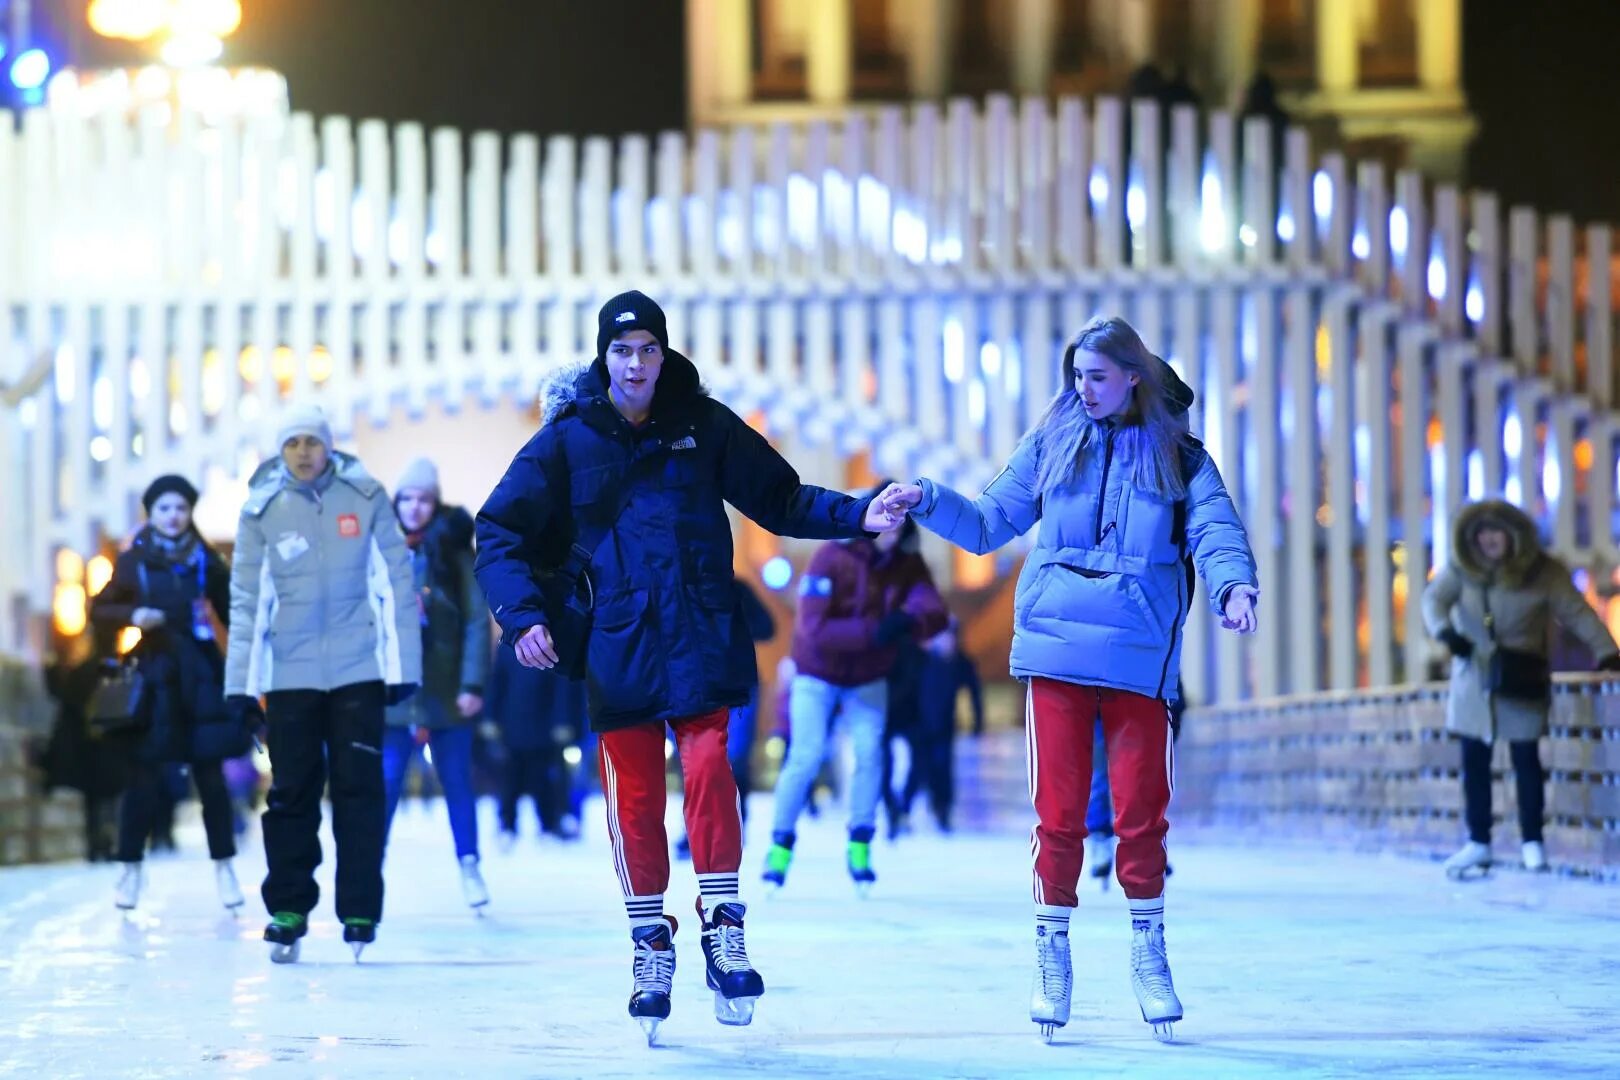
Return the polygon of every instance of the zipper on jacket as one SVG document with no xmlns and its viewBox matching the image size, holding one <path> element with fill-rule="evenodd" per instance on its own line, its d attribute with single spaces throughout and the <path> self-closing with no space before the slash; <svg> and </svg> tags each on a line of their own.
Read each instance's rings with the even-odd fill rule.
<svg viewBox="0 0 1620 1080">
<path fill-rule="evenodd" d="M 1118 428 L 1110 424 L 1105 443 L 1101 478 L 1095 514 L 1095 546 L 1100 547 L 1104 537 L 1103 516 L 1107 493 L 1107 487 L 1114 442 Z"/>
<path fill-rule="evenodd" d="M 1164 699 L 1169 667 L 1176 650 L 1179 633 L 1183 617 L 1182 612 L 1183 603 L 1191 597 L 1183 597 L 1183 583 L 1186 577 L 1180 570 L 1181 563 L 1177 563 L 1177 606 L 1176 613 L 1171 625 L 1169 643 L 1161 670 L 1161 677 L 1156 697 Z"/>
</svg>

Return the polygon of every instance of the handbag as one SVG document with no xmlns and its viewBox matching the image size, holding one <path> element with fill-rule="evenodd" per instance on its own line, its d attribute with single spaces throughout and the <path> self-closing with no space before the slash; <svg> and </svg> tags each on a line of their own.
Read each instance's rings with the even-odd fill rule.
<svg viewBox="0 0 1620 1080">
<path fill-rule="evenodd" d="M 151 718 L 146 707 L 147 686 L 137 658 L 132 656 L 119 660 L 107 660 L 87 705 L 86 716 L 88 730 L 95 737 L 143 731 L 150 726 Z M 144 565 L 138 565 L 137 607 L 142 604 L 148 591 L 148 576 Z"/>
<path fill-rule="evenodd" d="M 1546 656 L 1528 651 L 1498 646 L 1493 649 L 1486 672 L 1486 690 L 1492 693 L 1508 699 L 1542 703 L 1550 699 L 1552 687 L 1550 662 Z M 1484 591 L 1484 623 L 1491 642 L 1495 645 L 1494 619 L 1489 607 L 1489 588 Z"/>
<path fill-rule="evenodd" d="M 145 707 L 146 685 L 137 659 L 131 658 L 122 661 L 108 661 L 90 698 L 86 711 L 87 726 L 93 737 L 144 731 L 150 724 L 150 716 Z"/>
</svg>

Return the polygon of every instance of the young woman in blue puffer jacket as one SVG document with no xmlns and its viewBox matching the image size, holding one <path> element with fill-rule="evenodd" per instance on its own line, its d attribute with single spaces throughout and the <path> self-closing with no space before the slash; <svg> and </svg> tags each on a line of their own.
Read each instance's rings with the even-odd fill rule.
<svg viewBox="0 0 1620 1080">
<path fill-rule="evenodd" d="M 1081 867 L 1096 720 L 1103 724 L 1116 810 L 1118 878 L 1129 900 L 1133 927 L 1133 985 L 1144 1017 L 1162 1037 L 1183 1014 L 1168 971 L 1163 931 L 1166 813 L 1174 781 L 1168 704 L 1176 698 L 1183 627 L 1191 605 L 1191 563 L 1203 577 L 1217 615 L 1234 632 L 1253 632 L 1259 582 L 1244 528 L 1213 461 L 1178 416 L 1191 404 L 1191 393 L 1122 318 L 1095 318 L 1065 348 L 1060 391 L 1001 473 L 975 501 L 927 479 L 891 487 L 881 498 L 890 512 L 909 511 L 921 525 L 976 554 L 995 550 L 1040 523 L 1037 544 L 1022 569 L 1016 592 L 1011 672 L 1028 683 L 1026 722 L 1031 794 L 1038 820 L 1032 837 L 1038 961 L 1030 1016 L 1049 1038 L 1069 1017 L 1071 981 L 1067 931 Z"/>
</svg>

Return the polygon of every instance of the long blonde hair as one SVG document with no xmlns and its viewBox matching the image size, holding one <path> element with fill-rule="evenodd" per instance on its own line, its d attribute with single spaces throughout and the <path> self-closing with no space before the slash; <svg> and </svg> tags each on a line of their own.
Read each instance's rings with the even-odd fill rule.
<svg viewBox="0 0 1620 1080">
<path fill-rule="evenodd" d="M 1123 318 L 1098 316 L 1087 322 L 1068 343 L 1063 356 L 1061 386 L 1035 428 L 1041 457 L 1035 487 L 1043 500 L 1052 489 L 1073 479 L 1087 450 L 1104 444 L 1110 423 L 1116 425 L 1115 454 L 1133 486 L 1172 501 L 1185 497 L 1187 478 L 1183 474 L 1179 450 L 1186 437 L 1185 423 L 1173 414 L 1164 382 L 1162 362 L 1146 348 L 1136 331 Z M 1082 350 L 1101 354 L 1138 379 L 1125 411 L 1107 422 L 1088 418 L 1075 384 L 1075 354 Z"/>
</svg>

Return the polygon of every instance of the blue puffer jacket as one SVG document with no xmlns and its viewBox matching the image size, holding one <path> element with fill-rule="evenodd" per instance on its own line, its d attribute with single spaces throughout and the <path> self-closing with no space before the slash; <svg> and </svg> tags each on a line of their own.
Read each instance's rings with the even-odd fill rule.
<svg viewBox="0 0 1620 1080">
<path fill-rule="evenodd" d="M 1035 493 L 1040 450 L 1033 434 L 1026 436 L 1007 466 L 976 501 L 929 481 L 919 481 L 925 494 L 913 515 L 923 527 L 976 554 L 996 550 L 1041 521 L 1037 544 L 1023 567 L 1016 590 L 1011 672 L 1017 678 L 1040 676 L 1078 684 L 1111 687 L 1166 700 L 1176 699 L 1183 625 L 1190 609 L 1188 553 L 1203 577 L 1217 615 L 1231 589 L 1243 583 L 1258 588 L 1254 559 L 1241 521 L 1212 460 L 1194 440 L 1183 457 L 1192 472 L 1184 508 L 1131 488 L 1126 462 L 1106 454 L 1087 454 L 1075 478 L 1042 502 Z M 1174 533 L 1184 517 L 1185 546 Z"/>
<path fill-rule="evenodd" d="M 531 627 L 547 622 L 534 572 L 560 562 L 584 525 L 609 529 L 588 565 L 596 607 L 586 649 L 586 679 L 591 725 L 599 732 L 643 722 L 676 720 L 747 703 L 757 683 L 754 642 L 734 582 L 732 532 L 726 502 L 776 534 L 814 539 L 857 538 L 870 498 L 858 499 L 802 483 L 792 467 L 735 413 L 703 392 L 696 368 L 681 354 L 667 349 L 650 419 L 634 429 L 608 400 L 606 365 L 601 359 L 555 379 L 548 390 L 543 427 L 518 454 L 478 515 L 475 569 L 508 648 Z"/>
</svg>

